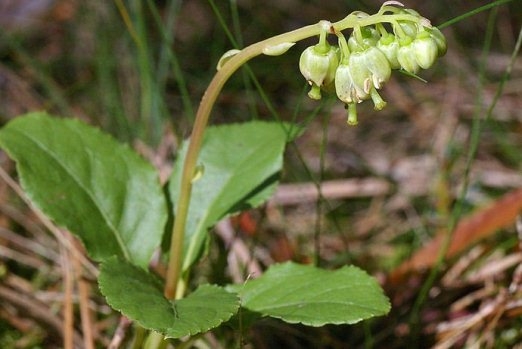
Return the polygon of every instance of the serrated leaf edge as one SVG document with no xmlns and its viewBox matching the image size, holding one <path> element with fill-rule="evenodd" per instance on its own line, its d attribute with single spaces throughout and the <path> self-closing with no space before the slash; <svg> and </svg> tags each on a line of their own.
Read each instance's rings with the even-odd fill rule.
<svg viewBox="0 0 522 349">
<path fill-rule="evenodd" d="M 120 307 L 114 306 L 112 302 L 105 296 L 105 286 L 101 283 L 97 284 L 107 303 L 110 307 L 124 315 L 144 328 L 162 333 L 167 338 L 180 338 L 186 336 L 191 336 L 208 331 L 219 326 L 221 324 L 229 320 L 236 313 L 240 306 L 240 300 L 238 294 L 225 289 L 224 287 L 212 284 L 208 284 L 200 285 L 199 288 L 204 287 L 209 288 L 220 289 L 232 295 L 235 295 L 236 301 L 236 312 L 225 311 L 223 318 L 216 321 L 208 326 L 202 326 L 199 330 L 193 331 L 189 331 L 185 334 L 181 335 L 171 336 L 168 334 L 170 329 L 175 327 L 161 328 L 154 328 L 145 324 L 139 320 L 127 315 Z M 145 272 L 153 280 L 154 275 L 126 261 L 128 266 L 141 272 Z M 175 312 L 175 303 L 164 298 L 164 299 L 168 301 Z M 109 258 L 106 262 L 109 263 L 111 259 L 118 259 L 117 255 Z M 101 268 L 103 268 L 105 263 L 102 263 Z M 187 296 L 186 298 L 190 297 L 193 293 Z M 156 283 L 156 288 L 160 283 Z M 184 298 L 176 301 L 182 301 Z M 198 291 L 198 287 L 194 293 Z"/>
</svg>

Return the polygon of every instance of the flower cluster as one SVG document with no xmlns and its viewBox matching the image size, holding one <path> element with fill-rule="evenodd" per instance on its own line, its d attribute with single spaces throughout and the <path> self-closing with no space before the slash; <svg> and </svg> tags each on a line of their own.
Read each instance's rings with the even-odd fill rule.
<svg viewBox="0 0 522 349">
<path fill-rule="evenodd" d="M 353 125 L 357 124 L 356 104 L 371 98 L 377 111 L 383 109 L 386 104 L 377 91 L 389 80 L 392 70 L 401 70 L 413 75 L 421 69 L 427 69 L 433 65 L 437 58 L 445 54 L 447 47 L 443 34 L 426 19 L 414 10 L 395 7 L 403 5 L 396 1 L 386 1 L 378 13 L 372 16 L 359 11 L 351 14 L 346 18 L 353 17 L 355 25 L 347 41 L 342 32 L 335 30 L 329 22 L 322 21 L 319 43 L 306 49 L 301 55 L 299 67 L 302 74 L 311 86 L 309 97 L 313 99 L 321 99 L 321 90 L 328 91 L 335 89 L 338 98 L 347 105 L 348 112 L 348 124 Z M 330 45 L 326 39 L 328 33 L 334 33 L 338 39 L 338 45 Z M 392 30 L 388 31 L 383 23 L 388 23 Z"/>
</svg>

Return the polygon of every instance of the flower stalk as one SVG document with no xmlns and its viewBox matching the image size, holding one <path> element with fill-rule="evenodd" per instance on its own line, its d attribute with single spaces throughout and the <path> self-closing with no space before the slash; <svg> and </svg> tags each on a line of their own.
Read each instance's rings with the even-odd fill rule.
<svg viewBox="0 0 522 349">
<path fill-rule="evenodd" d="M 333 34 L 342 37 L 341 31 L 352 28 L 362 28 L 372 26 L 379 25 L 379 32 L 383 30 L 382 23 L 391 23 L 394 28 L 401 22 L 431 27 L 426 19 L 415 13 L 393 7 L 403 5 L 396 1 L 387 1 L 381 8 L 379 12 L 373 15 L 369 15 L 359 12 L 354 12 L 338 22 L 332 23 L 324 21 L 285 33 L 273 37 L 249 46 L 239 51 L 229 51 L 220 61 L 218 70 L 210 83 L 201 100 L 196 116 L 182 172 L 179 195 L 176 205 L 175 221 L 171 235 L 171 242 L 164 294 L 167 299 L 179 299 L 184 296 L 186 283 L 182 276 L 184 270 L 182 269 L 185 229 L 194 177 L 196 173 L 198 156 L 202 145 L 204 133 L 207 126 L 212 108 L 224 85 L 234 72 L 251 59 L 262 54 L 273 55 L 282 54 L 296 42 L 312 37 L 320 36 L 318 51 L 323 50 L 327 55 L 330 49 L 326 39 L 327 34 Z M 376 90 L 388 79 L 389 62 L 384 71 L 373 65 L 369 68 L 365 67 L 350 71 L 359 75 L 364 74 L 362 82 L 358 80 L 345 94 L 348 112 L 348 124 L 357 124 L 356 104 L 365 99 L 372 99 L 377 110 L 383 109 L 385 103 Z M 325 81 L 321 80 L 321 84 L 316 84 L 318 88 L 314 88 L 310 97 L 320 99 L 320 86 Z M 345 47 L 341 56 L 341 61 L 346 62 L 350 53 L 343 36 Z M 386 60 L 385 55 L 372 53 L 371 62 Z M 356 34 L 365 46 L 367 42 L 372 43 L 376 40 L 366 40 L 358 29 Z M 435 39 L 440 40 L 439 31 L 434 34 Z M 329 69 L 324 76 L 332 75 Z M 442 44 L 438 44 L 440 54 Z"/>
</svg>

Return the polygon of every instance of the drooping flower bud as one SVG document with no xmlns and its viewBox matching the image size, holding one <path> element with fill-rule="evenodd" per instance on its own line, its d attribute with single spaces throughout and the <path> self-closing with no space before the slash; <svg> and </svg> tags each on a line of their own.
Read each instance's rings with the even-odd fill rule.
<svg viewBox="0 0 522 349">
<path fill-rule="evenodd" d="M 355 52 L 350 55 L 348 62 L 348 67 L 352 81 L 352 97 L 353 101 L 358 103 L 368 98 L 371 85 L 371 73 L 366 65 L 366 61 L 364 52 Z"/>
<path fill-rule="evenodd" d="M 376 89 L 380 89 L 385 82 L 388 81 L 391 75 L 391 67 L 389 62 L 384 53 L 375 47 L 370 47 L 363 52 L 366 67 L 370 72 L 370 77 L 372 81 L 373 85 Z"/>
<path fill-rule="evenodd" d="M 339 33 L 338 36 L 339 45 L 341 52 L 341 61 L 336 71 L 335 78 L 335 88 L 338 98 L 342 101 L 346 103 L 354 103 L 357 93 L 350 68 L 350 59 L 352 55 L 348 47 L 347 41 L 342 33 Z"/>
<path fill-rule="evenodd" d="M 390 65 L 391 69 L 399 69 L 400 65 L 397 58 L 397 55 L 399 47 L 399 43 L 395 35 L 389 33 L 382 36 L 377 44 L 377 48 L 385 55 Z"/>
<path fill-rule="evenodd" d="M 347 104 L 359 102 L 357 98 L 357 93 L 356 89 L 355 84 L 352 77 L 349 64 L 342 62 L 338 67 L 336 72 L 335 81 L 335 87 L 336 93 L 339 99 Z"/>
<path fill-rule="evenodd" d="M 337 47 L 332 46 L 325 42 L 307 48 L 301 55 L 299 63 L 299 67 L 302 74 L 312 87 L 309 93 L 310 98 L 315 99 L 320 99 L 321 97 L 320 88 L 332 83 L 335 77 L 335 72 L 339 63 L 339 51 Z"/>
<path fill-rule="evenodd" d="M 407 37 L 402 39 L 401 38 L 399 50 L 397 54 L 397 58 L 400 65 L 402 69 L 412 74 L 416 74 L 420 68 L 420 67 L 415 56 L 415 47 L 412 43 L 411 38 Z"/>
<path fill-rule="evenodd" d="M 415 54 L 415 58 L 419 66 L 424 69 L 427 69 L 432 66 L 436 59 L 438 55 L 438 48 L 436 43 L 434 39 L 433 40 L 428 31 L 420 31 L 417 37 L 412 43 L 413 49 Z"/>
<path fill-rule="evenodd" d="M 375 47 L 380 38 L 378 31 L 373 27 L 367 26 L 365 27 L 361 27 L 358 29 L 354 29 L 348 41 L 348 45 L 351 52 L 355 52 L 364 50 L 369 47 Z"/>
<path fill-rule="evenodd" d="M 335 81 L 336 91 L 339 99 L 346 103 L 357 103 L 370 98 L 371 89 L 380 89 L 385 82 L 389 80 L 391 73 L 391 69 L 388 61 L 384 54 L 378 49 L 374 47 L 370 47 L 364 51 L 351 53 L 348 59 L 341 64 L 337 69 Z"/>
<path fill-rule="evenodd" d="M 436 27 L 432 27 L 426 29 L 430 34 L 431 37 L 435 42 L 437 46 L 438 50 L 438 56 L 440 57 L 446 54 L 447 48 L 446 40 L 444 36 L 440 30 Z"/>
</svg>

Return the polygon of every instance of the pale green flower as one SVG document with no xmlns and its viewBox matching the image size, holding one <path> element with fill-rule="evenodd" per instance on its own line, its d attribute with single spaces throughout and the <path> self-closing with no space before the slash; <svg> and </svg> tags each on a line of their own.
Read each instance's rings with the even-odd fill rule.
<svg viewBox="0 0 522 349">
<path fill-rule="evenodd" d="M 336 68 L 339 64 L 339 49 L 326 43 L 309 47 L 303 51 L 300 58 L 299 67 L 302 74 L 312 87 L 309 93 L 310 98 L 317 99 L 321 99 L 321 87 L 329 85 L 334 81 Z"/>
</svg>

